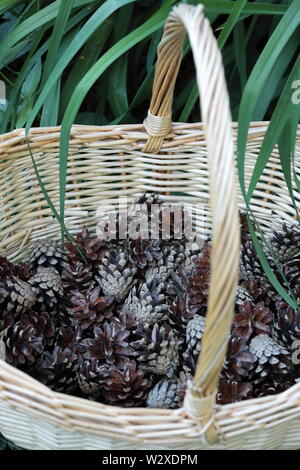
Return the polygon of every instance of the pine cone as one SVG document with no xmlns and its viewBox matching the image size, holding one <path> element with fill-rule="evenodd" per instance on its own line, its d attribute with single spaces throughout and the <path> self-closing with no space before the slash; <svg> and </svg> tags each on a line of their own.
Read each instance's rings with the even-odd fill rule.
<svg viewBox="0 0 300 470">
<path fill-rule="evenodd" d="M 251 240 L 251 235 L 249 229 L 247 218 L 247 214 L 244 212 L 240 212 L 240 217 L 241 235 L 241 239 L 242 243 L 244 243 L 249 240 Z M 253 224 L 252 225 L 253 227 Z"/>
<path fill-rule="evenodd" d="M 125 303 L 125 311 L 134 316 L 138 324 L 143 324 L 147 323 L 152 324 L 166 320 L 168 317 L 168 308 L 166 296 L 163 291 L 164 287 L 164 283 L 158 283 L 158 279 L 153 279 L 153 281 L 149 283 L 145 283 L 141 284 L 139 289 L 135 286 L 131 291 Z"/>
<path fill-rule="evenodd" d="M 262 333 L 266 334 L 270 334 L 272 331 L 273 314 L 267 306 L 262 302 L 255 304 L 245 301 L 243 304 L 239 305 L 239 312 L 234 315 L 232 334 L 243 337 L 247 339 L 251 337 L 254 332 L 256 336 L 257 335 Z"/>
<path fill-rule="evenodd" d="M 255 364 L 255 358 L 252 352 L 248 346 L 245 338 L 236 336 L 231 336 L 222 372 L 221 373 L 221 378 L 230 382 L 234 381 L 239 382 L 242 380 L 248 379 L 253 368 Z"/>
<path fill-rule="evenodd" d="M 36 241 L 31 248 L 31 252 L 29 262 L 32 268 L 38 269 L 37 268 L 41 267 L 45 268 L 50 267 L 54 268 L 61 272 L 67 262 L 67 258 L 64 252 L 63 248 L 59 242 L 51 239 L 42 239 Z"/>
<path fill-rule="evenodd" d="M 105 296 L 114 298 L 119 302 L 123 300 L 135 282 L 135 277 L 137 268 L 129 263 L 126 258 L 124 252 L 118 250 L 102 258 L 102 263 L 99 268 L 99 276 L 96 278 Z"/>
<path fill-rule="evenodd" d="M 26 370 L 34 365 L 40 358 L 44 350 L 45 346 L 53 343 L 54 333 L 54 327 L 47 313 L 41 313 L 31 312 L 28 315 L 24 314 L 21 320 L 14 325 L 9 326 L 5 331 L 3 335 L 3 340 L 6 347 L 6 361 L 16 367 Z"/>
<path fill-rule="evenodd" d="M 75 346 L 74 344 L 70 347 L 62 348 L 58 346 L 55 347 L 52 353 L 45 351 L 41 359 L 34 369 L 29 373 L 35 378 L 52 389 L 57 392 L 61 392 L 70 394 L 75 392 L 78 388 L 78 381 L 77 377 L 78 365 L 78 361 Z"/>
<path fill-rule="evenodd" d="M 140 269 L 144 269 L 147 267 L 154 266 L 158 263 L 156 262 L 161 259 L 163 255 L 162 250 L 161 241 L 157 239 L 147 239 L 139 238 L 134 240 L 129 239 L 126 243 L 126 249 L 129 260 L 132 264 L 136 266 Z"/>
<path fill-rule="evenodd" d="M 249 240 L 245 243 L 242 246 L 240 264 L 240 274 L 242 279 L 246 281 L 250 281 L 254 278 L 259 279 L 265 277 L 263 269 L 262 269 L 260 261 L 252 241 Z"/>
<path fill-rule="evenodd" d="M 252 296 L 245 287 L 241 286 L 239 286 L 237 287 L 236 300 L 235 302 L 237 306 L 244 304 L 246 301 L 252 303 L 254 302 L 254 298 Z"/>
<path fill-rule="evenodd" d="M 150 391 L 147 400 L 146 405 L 150 408 L 171 409 L 175 409 L 181 407 L 183 402 L 184 397 L 187 385 L 187 381 L 192 377 L 182 372 L 179 377 L 171 380 L 165 379 L 160 380 Z"/>
<path fill-rule="evenodd" d="M 243 400 L 248 399 L 253 397 L 253 392 L 251 383 L 247 382 L 240 382 L 224 380 L 221 379 L 219 382 L 218 391 L 216 398 L 218 404 L 224 405 L 227 404 Z"/>
<path fill-rule="evenodd" d="M 31 274 L 29 265 L 25 263 L 19 263 L 15 264 L 10 262 L 6 257 L 1 257 L 0 255 L 0 283 L 4 282 L 8 279 L 6 278 L 11 278 L 15 277 L 24 281 L 28 281 L 28 278 L 29 280 Z"/>
<path fill-rule="evenodd" d="M 75 263 L 78 262 L 82 262 L 82 253 L 90 265 L 92 265 L 96 269 L 98 268 L 104 255 L 107 255 L 108 249 L 107 242 L 97 237 L 91 237 L 91 236 L 87 227 L 83 227 L 82 232 L 79 234 L 77 236 L 74 243 L 66 242 L 65 246 L 68 251 L 68 256 L 71 261 Z"/>
<path fill-rule="evenodd" d="M 71 300 L 72 308 L 67 308 L 68 318 L 71 323 L 74 327 L 79 327 L 82 331 L 96 325 L 100 325 L 105 319 L 110 319 L 113 315 L 111 299 L 100 296 L 100 287 L 95 287 L 92 283 L 90 287 L 86 292 L 74 291 L 72 293 Z"/>
<path fill-rule="evenodd" d="M 291 352 L 297 347 L 295 342 L 300 340 L 300 314 L 296 311 L 284 301 L 276 302 L 276 314 L 274 317 L 273 332 L 273 336 L 275 340 Z"/>
<path fill-rule="evenodd" d="M 103 324 L 102 328 L 98 327 L 94 327 L 94 338 L 83 339 L 78 346 L 78 350 L 86 360 L 91 360 L 95 359 L 100 362 L 110 364 L 118 364 L 126 359 L 127 356 L 131 356 L 134 352 L 128 343 L 128 339 L 130 335 L 130 332 L 124 329 L 120 321 L 116 319 L 109 323 L 107 322 Z"/>
<path fill-rule="evenodd" d="M 29 284 L 15 277 L 6 279 L 6 282 L 0 282 L 0 312 L 2 312 L 2 317 L 0 323 L 0 331 L 8 326 L 23 313 L 28 311 L 32 308 L 36 301 L 36 296 L 34 291 Z"/>
<path fill-rule="evenodd" d="M 101 371 L 103 367 L 97 359 L 91 359 L 89 360 L 84 360 L 79 362 L 78 380 L 79 388 L 83 394 L 94 399 L 98 398 L 100 394 L 101 388 L 101 384 L 102 376 Z"/>
<path fill-rule="evenodd" d="M 145 325 L 144 328 L 137 329 L 137 335 L 142 338 L 130 344 L 135 350 L 135 356 L 141 368 L 148 372 L 152 372 L 158 375 L 166 375 L 171 378 L 175 373 L 179 364 L 179 353 L 182 342 L 169 326 L 155 324 L 153 327 L 150 325 Z"/>
<path fill-rule="evenodd" d="M 39 268 L 36 273 L 29 281 L 29 282 L 37 296 L 37 302 L 41 304 L 41 308 L 48 311 L 54 309 L 57 305 L 60 299 L 62 299 L 64 294 L 61 277 L 55 269 L 51 268 Z"/>
<path fill-rule="evenodd" d="M 108 404 L 125 407 L 140 406 L 145 402 L 148 392 L 148 390 L 152 384 L 150 380 L 146 378 L 145 373 L 143 370 L 137 368 L 137 364 L 133 360 L 124 362 L 119 368 L 114 365 L 108 366 L 103 366 L 101 371 L 103 379 L 101 383 L 103 396 Z"/>
<path fill-rule="evenodd" d="M 296 300 L 297 303 L 300 307 L 300 257 L 297 257 L 287 262 L 283 268 L 283 272 L 285 276 L 286 280 L 286 286 L 287 290 L 291 290 L 293 295 Z"/>
<path fill-rule="evenodd" d="M 187 350 L 195 356 L 199 356 L 201 346 L 201 342 L 205 329 L 205 325 L 206 321 L 204 317 L 196 315 L 188 322 L 186 332 L 186 338 Z"/>
<path fill-rule="evenodd" d="M 284 223 L 281 231 L 274 231 L 270 239 L 270 242 L 272 247 L 272 251 L 279 261 L 284 262 L 288 261 L 295 257 L 299 255 L 300 249 L 300 230 L 299 225 L 288 225 Z"/>
<path fill-rule="evenodd" d="M 273 301 L 274 297 L 274 292 L 270 289 L 270 285 L 268 281 L 263 276 L 258 279 L 253 278 L 249 281 L 243 281 L 240 287 L 246 290 L 251 298 L 251 302 L 255 301 L 256 303 L 263 302 L 266 306 L 270 305 L 271 301 Z"/>
<path fill-rule="evenodd" d="M 166 283 L 174 272 L 178 271 L 182 264 L 186 259 L 187 256 L 190 256 L 190 251 L 188 251 L 184 245 L 177 245 L 176 247 L 170 246 L 165 246 L 163 249 L 163 254 L 162 258 L 158 261 L 156 266 L 147 270 L 145 276 L 146 282 L 151 282 L 155 278 L 162 282 Z"/>
<path fill-rule="evenodd" d="M 277 343 L 269 336 L 265 334 L 260 334 L 252 339 L 250 343 L 250 351 L 257 362 L 257 364 L 254 370 L 255 375 L 254 378 L 254 383 L 258 384 L 263 381 L 266 380 L 267 376 L 285 376 L 293 371 L 292 365 L 288 357 L 289 353 L 286 349 Z"/>
<path fill-rule="evenodd" d="M 210 257 L 211 247 L 208 242 L 203 245 L 202 250 L 200 254 L 195 260 L 195 267 L 189 281 L 187 289 L 188 301 L 189 309 L 193 312 L 198 313 L 206 311 L 209 291 L 210 275 Z"/>
<path fill-rule="evenodd" d="M 188 299 L 186 295 L 179 295 L 169 306 L 169 312 L 168 319 L 169 323 L 174 331 L 185 339 L 186 334 L 186 330 L 188 322 L 194 317 L 194 313 L 189 311 L 188 304 Z"/>
<path fill-rule="evenodd" d="M 66 264 L 62 273 L 63 288 L 67 291 L 79 289 L 81 290 L 86 290 L 90 285 L 93 275 L 90 265 L 84 265 L 80 262 L 73 262 Z"/>
</svg>

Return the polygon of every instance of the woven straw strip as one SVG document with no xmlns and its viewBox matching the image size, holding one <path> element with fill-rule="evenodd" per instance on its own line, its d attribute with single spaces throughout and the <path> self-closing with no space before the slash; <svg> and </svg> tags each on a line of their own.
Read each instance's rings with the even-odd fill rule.
<svg viewBox="0 0 300 470">
<path fill-rule="evenodd" d="M 149 113 L 145 123 L 146 130 L 151 129 L 149 138 L 142 151 L 157 153 L 162 145 L 162 138 L 169 132 L 168 123 L 171 119 L 171 110 L 175 83 L 182 56 L 182 49 L 186 30 L 189 37 L 195 61 L 198 87 L 200 92 L 202 113 L 207 143 L 210 187 L 210 201 L 213 218 L 213 239 L 211 261 L 212 270 L 206 327 L 194 382 L 186 396 L 185 405 L 188 414 L 197 417 L 203 427 L 213 412 L 213 404 L 216 391 L 219 373 L 223 365 L 233 313 L 233 305 L 238 276 L 239 248 L 239 227 L 237 206 L 236 182 L 234 172 L 233 141 L 228 97 L 220 52 L 208 21 L 204 16 L 202 6 L 179 5 L 173 9 L 166 23 L 163 36 L 158 48 L 158 58 Z M 208 430 L 207 437 L 211 443 L 217 440 L 216 429 L 212 426 Z M 202 413 L 197 410 L 200 406 Z M 200 397 L 204 397 L 201 402 Z"/>
</svg>

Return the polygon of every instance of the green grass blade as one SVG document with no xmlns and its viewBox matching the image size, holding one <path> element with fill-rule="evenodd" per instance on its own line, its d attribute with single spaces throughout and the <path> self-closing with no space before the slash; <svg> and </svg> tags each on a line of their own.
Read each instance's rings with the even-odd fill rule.
<svg viewBox="0 0 300 470">
<path fill-rule="evenodd" d="M 61 110 L 62 116 L 65 111 L 71 96 L 77 84 L 99 57 L 104 46 L 113 28 L 113 22 L 111 18 L 108 18 L 104 23 L 99 26 L 93 34 L 86 42 L 82 49 L 78 58 L 74 63 L 63 87 L 61 103 Z"/>
<path fill-rule="evenodd" d="M 161 28 L 165 21 L 170 6 L 174 0 L 168 0 L 160 10 L 141 26 L 130 33 L 107 51 L 94 65 L 80 82 L 77 86 L 73 94 L 63 119 L 60 142 L 60 212 L 62 219 L 64 212 L 65 186 L 67 168 L 69 139 L 71 127 L 77 114 L 83 100 L 89 90 L 95 82 L 112 63 L 136 44 L 140 42 L 154 32 Z"/>
<path fill-rule="evenodd" d="M 218 44 L 221 50 L 223 48 L 235 25 L 244 9 L 247 2 L 246 0 L 238 0 L 232 5 L 231 11 L 227 20 L 224 25 L 222 30 L 218 38 Z M 194 85 L 191 93 L 183 109 L 179 119 L 181 121 L 187 121 L 199 97 L 199 93 L 197 84 L 194 79 Z M 219 14 L 222 11 L 220 6 Z"/>
<path fill-rule="evenodd" d="M 279 137 L 278 142 L 278 146 L 280 154 L 281 165 L 285 179 L 294 208 L 296 217 L 297 217 L 299 223 L 300 223 L 300 219 L 298 207 L 294 194 L 292 176 L 292 168 L 294 159 L 296 140 L 299 118 L 296 108 L 295 108 L 293 113 L 289 116 L 287 121 Z"/>
<path fill-rule="evenodd" d="M 282 16 L 287 10 L 287 5 L 267 5 L 263 3 L 259 2 L 250 2 L 248 1 L 245 7 L 244 11 L 244 15 L 277 15 Z M 206 12 L 222 14 L 230 14 L 233 5 L 237 1 L 227 0 L 189 0 L 189 2 L 187 3 L 196 4 L 202 3 L 205 7 Z"/>
<path fill-rule="evenodd" d="M 265 117 L 266 112 L 272 100 L 276 95 L 276 91 L 278 90 L 277 96 L 281 91 L 280 85 L 286 70 L 290 63 L 296 51 L 299 46 L 299 40 L 298 35 L 296 31 L 283 49 L 272 69 L 270 73 L 270 78 L 268 81 L 268 85 L 265 89 L 256 106 L 252 119 L 255 121 L 262 121 Z"/>
<path fill-rule="evenodd" d="M 251 197 L 256 186 L 270 157 L 274 147 L 278 141 L 286 123 L 291 115 L 294 111 L 295 106 L 292 101 L 292 92 L 293 94 L 292 84 L 295 80 L 299 72 L 300 62 L 300 55 L 291 72 L 278 102 L 274 111 L 260 150 L 250 182 L 247 194 L 247 201 L 250 202 Z M 300 116 L 300 106 L 298 106 L 298 120 Z"/>
<path fill-rule="evenodd" d="M 62 0 L 57 0 L 25 20 L 6 36 L 4 40 L 0 42 L 0 69 L 8 63 L 10 62 L 11 49 L 20 41 L 36 31 L 42 26 L 47 25 L 50 27 L 57 16 Z M 84 6 L 85 5 L 93 2 L 96 0 L 75 0 L 74 7 Z"/>
<path fill-rule="evenodd" d="M 277 60 L 281 52 L 296 29 L 299 25 L 300 19 L 300 13 L 298 0 L 294 0 L 291 4 L 287 11 L 280 21 L 256 63 L 248 80 L 243 94 L 239 112 L 239 125 L 237 149 L 238 157 L 238 170 L 241 189 L 247 203 L 248 200 L 246 193 L 244 169 L 245 161 L 245 154 L 249 125 L 253 115 L 256 105 L 262 94 L 268 78 L 269 74 Z"/>
<path fill-rule="evenodd" d="M 67 65 L 81 48 L 86 41 L 103 22 L 117 9 L 135 0 L 107 0 L 98 8 L 82 27 L 73 39 L 68 47 L 60 57 L 51 73 L 40 94 L 34 106 L 30 117 L 26 126 L 26 131 L 28 131 L 42 106 L 43 105 L 48 94 L 57 80 L 61 75 Z"/>
<path fill-rule="evenodd" d="M 57 15 L 55 21 L 52 34 L 50 39 L 49 44 L 47 55 L 44 64 L 43 77 L 42 82 L 45 82 L 45 80 L 54 66 L 56 59 L 57 54 L 62 38 L 65 33 L 67 23 L 74 5 L 74 0 L 68 0 L 68 2 L 62 2 L 59 7 Z"/>
<path fill-rule="evenodd" d="M 125 115 L 128 110 L 127 83 L 128 61 L 127 55 L 125 55 L 114 62 L 110 69 L 110 79 L 108 83 L 108 92 L 107 99 L 114 116 Z M 113 42 L 115 43 L 123 37 L 127 33 L 132 21 L 133 9 L 133 2 L 120 9 L 116 16 L 113 34 Z"/>
<path fill-rule="evenodd" d="M 290 295 L 277 279 L 270 266 L 262 248 L 261 244 L 251 223 L 249 216 L 247 216 L 248 220 L 249 231 L 250 231 L 253 243 L 263 269 L 272 285 L 280 295 L 290 306 L 296 310 L 300 309 L 293 295 Z"/>
<path fill-rule="evenodd" d="M 7 11 L 13 8 L 22 2 L 24 0 L 1 0 L 0 5 L 0 15 L 1 15 Z"/>
<path fill-rule="evenodd" d="M 47 98 L 43 107 L 40 123 L 40 125 L 45 127 L 52 126 L 57 126 L 58 120 L 59 107 L 60 99 L 60 92 L 61 80 L 58 80 L 52 89 Z"/>
<path fill-rule="evenodd" d="M 245 86 L 247 79 L 247 73 L 246 50 L 246 41 L 245 26 L 243 21 L 239 21 L 235 26 L 233 30 L 233 40 L 235 60 L 239 74 L 240 80 L 241 89 L 243 90 Z"/>
</svg>

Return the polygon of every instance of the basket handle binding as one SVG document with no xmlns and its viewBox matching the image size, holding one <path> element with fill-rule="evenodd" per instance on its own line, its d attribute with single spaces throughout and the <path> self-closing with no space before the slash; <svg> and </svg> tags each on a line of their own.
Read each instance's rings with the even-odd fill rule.
<svg viewBox="0 0 300 470">
<path fill-rule="evenodd" d="M 195 63 L 198 87 L 200 91 L 201 109 L 207 144 L 209 173 L 210 201 L 213 224 L 213 236 L 211 258 L 211 275 L 206 326 L 199 358 L 194 379 L 187 391 L 184 404 L 184 411 L 199 423 L 209 442 L 216 442 L 218 438 L 217 430 L 213 420 L 213 410 L 218 383 L 218 378 L 223 366 L 232 321 L 239 266 L 240 240 L 240 231 L 237 200 L 237 185 L 235 175 L 233 141 L 229 100 L 220 51 L 208 21 L 204 16 L 202 4 L 195 6 L 181 4 L 173 8 L 166 22 L 163 35 L 157 50 L 158 54 L 150 109 L 144 125 L 149 137 L 142 151 L 153 153 L 158 153 L 166 136 L 172 128 L 172 106 L 174 87 L 181 61 L 184 40 L 187 32 L 189 37 Z"/>
</svg>

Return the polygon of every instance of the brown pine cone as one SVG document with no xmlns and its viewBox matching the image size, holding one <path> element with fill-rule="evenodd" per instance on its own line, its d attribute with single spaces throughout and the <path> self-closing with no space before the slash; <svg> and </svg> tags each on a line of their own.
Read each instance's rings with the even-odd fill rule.
<svg viewBox="0 0 300 470">
<path fill-rule="evenodd" d="M 272 326 L 273 320 L 274 315 L 266 305 L 262 302 L 255 304 L 245 301 L 243 304 L 239 305 L 239 312 L 235 313 L 233 321 L 232 334 L 238 336 L 248 339 L 254 334 L 257 335 L 262 333 L 267 334 L 271 334 L 272 330 Z"/>
<path fill-rule="evenodd" d="M 195 267 L 191 276 L 187 287 L 188 305 L 190 310 L 196 313 L 200 313 L 206 311 L 209 291 L 210 275 L 210 257 L 211 247 L 209 242 L 206 242 L 203 246 L 200 255 L 194 260 Z"/>
<path fill-rule="evenodd" d="M 102 394 L 106 402 L 113 405 L 125 407 L 142 406 L 147 398 L 149 388 L 151 387 L 152 383 L 145 375 L 144 371 L 138 368 L 134 360 L 128 360 L 119 367 L 115 365 L 103 366 L 101 372 L 103 378 L 101 382 L 102 388 Z"/>
<path fill-rule="evenodd" d="M 275 382 L 282 380 L 293 372 L 293 367 L 289 353 L 286 349 L 277 343 L 269 336 L 265 334 L 260 334 L 251 340 L 249 349 L 257 362 L 253 371 L 254 375 L 254 383 L 259 384 L 262 382 L 272 383 L 275 378 Z"/>
<path fill-rule="evenodd" d="M 284 301 L 276 302 L 276 313 L 274 317 L 273 332 L 273 338 L 279 343 L 292 353 L 298 346 L 297 340 L 298 342 L 300 339 L 300 314 L 296 311 Z"/>
<path fill-rule="evenodd" d="M 188 304 L 188 299 L 186 295 L 179 295 L 169 306 L 169 312 L 168 319 L 169 323 L 174 331 L 185 339 L 187 324 L 195 315 L 193 312 L 190 312 Z"/>
<path fill-rule="evenodd" d="M 150 282 L 154 279 L 156 279 L 167 284 L 171 276 L 174 272 L 178 271 L 189 255 L 190 257 L 190 251 L 183 245 L 180 244 L 175 247 L 173 246 L 167 246 L 163 247 L 162 254 L 162 258 L 158 261 L 156 266 L 148 269 L 145 274 L 145 278 L 146 282 Z"/>
<path fill-rule="evenodd" d="M 247 214 L 244 212 L 240 212 L 240 217 L 241 235 L 241 239 L 242 243 L 247 242 L 245 241 L 251 240 L 251 235 L 249 229 L 247 218 Z"/>
<path fill-rule="evenodd" d="M 62 348 L 57 345 L 51 353 L 47 351 L 44 352 L 40 361 L 30 372 L 32 376 L 55 391 L 70 394 L 75 392 L 78 388 L 78 381 L 77 377 L 78 365 L 78 360 L 75 345 L 71 347 Z"/>
<path fill-rule="evenodd" d="M 73 307 L 67 309 L 68 316 L 67 317 L 74 327 L 79 327 L 82 331 L 96 325 L 100 325 L 103 321 L 112 317 L 113 315 L 113 311 L 112 300 L 104 297 L 100 295 L 100 287 L 95 287 L 92 283 L 90 287 L 86 292 L 73 291 L 70 301 Z"/>
<path fill-rule="evenodd" d="M 253 391 L 251 383 L 247 382 L 241 382 L 225 380 L 221 379 L 219 382 L 218 391 L 216 398 L 218 404 L 224 405 L 251 398 L 253 397 Z"/>
<path fill-rule="evenodd" d="M 299 251 L 298 253 L 298 257 L 294 258 L 288 262 L 287 262 L 283 268 L 283 272 L 285 276 L 286 280 L 286 283 L 285 283 L 287 290 L 291 291 L 298 305 L 300 306 L 300 260 Z"/>
<path fill-rule="evenodd" d="M 258 279 L 251 278 L 249 281 L 243 281 L 239 288 L 243 288 L 247 292 L 249 296 L 252 296 L 248 300 L 252 302 L 255 301 L 255 303 L 262 302 L 267 306 L 273 301 L 276 295 L 270 286 L 269 281 L 264 278 L 263 276 Z"/>
<path fill-rule="evenodd" d="M 186 330 L 186 339 L 187 351 L 197 357 L 199 355 L 201 347 L 201 341 L 204 334 L 206 320 L 203 316 L 196 315 L 188 322 Z"/>
<path fill-rule="evenodd" d="M 148 267 L 154 266 L 158 263 L 156 262 L 161 259 L 163 255 L 162 250 L 162 246 L 161 240 L 157 239 L 148 239 L 138 238 L 136 239 L 131 239 L 127 240 L 126 245 L 126 251 L 129 261 L 140 269 L 144 269 Z"/>
<path fill-rule="evenodd" d="M 273 231 L 273 232 L 270 238 L 270 242 L 272 247 L 272 251 L 278 260 L 284 263 L 291 260 L 295 257 L 299 256 L 300 250 L 300 226 L 297 224 L 292 225 L 288 225 L 284 223 L 280 231 Z"/>
<path fill-rule="evenodd" d="M 36 302 L 36 295 L 30 284 L 15 277 L 7 278 L 5 282 L 0 282 L 0 311 L 1 315 L 0 322 L 0 331 L 7 327 L 23 313 L 29 311 L 33 307 Z"/>
<path fill-rule="evenodd" d="M 101 371 L 103 369 L 103 365 L 100 365 L 99 361 L 96 358 L 88 360 L 79 360 L 78 380 L 79 388 L 83 394 L 96 400 L 99 396 L 101 391 L 101 380 L 103 379 Z"/>
<path fill-rule="evenodd" d="M 245 287 L 239 285 L 237 288 L 236 298 L 235 302 L 236 306 L 239 306 L 244 304 L 244 302 L 248 302 L 252 303 L 254 302 L 254 298 L 252 296 Z"/>
<path fill-rule="evenodd" d="M 124 299 L 135 282 L 135 276 L 137 271 L 136 267 L 131 265 L 127 260 L 125 254 L 122 250 L 115 250 L 115 251 L 103 257 L 101 265 L 99 267 L 99 275 L 96 279 L 106 297 L 113 297 L 118 303 Z"/>
<path fill-rule="evenodd" d="M 127 298 L 124 307 L 127 313 L 134 316 L 138 324 L 142 324 L 146 323 L 153 324 L 157 322 L 162 322 L 168 318 L 168 307 L 166 295 L 163 291 L 164 289 L 164 284 L 159 282 L 157 279 L 153 279 L 153 281 L 149 283 L 144 283 L 140 285 L 139 290 L 136 286 L 132 289 Z"/>
<path fill-rule="evenodd" d="M 134 355 L 141 368 L 146 371 L 159 375 L 166 375 L 171 378 L 175 373 L 179 365 L 180 350 L 182 343 L 182 341 L 169 326 L 155 324 L 153 327 L 149 324 L 138 329 L 136 334 L 142 338 L 130 344 L 136 350 Z"/>
<path fill-rule="evenodd" d="M 148 408 L 173 409 L 178 408 L 182 406 L 188 380 L 191 380 L 191 376 L 181 372 L 178 378 L 170 379 L 163 379 L 158 382 L 149 392 L 146 404 Z"/>
<path fill-rule="evenodd" d="M 92 265 L 96 269 L 98 268 L 104 255 L 107 254 L 108 250 L 107 242 L 97 237 L 93 237 L 91 236 L 87 227 L 83 227 L 82 232 L 76 236 L 74 243 L 66 242 L 65 246 L 68 251 L 68 256 L 71 261 L 75 263 L 83 261 L 82 254 L 83 254 L 88 263 Z"/>
<path fill-rule="evenodd" d="M 3 340 L 5 344 L 6 361 L 14 366 L 27 370 L 35 364 L 40 359 L 46 345 L 50 345 L 53 343 L 54 335 L 54 326 L 46 312 L 38 313 L 32 311 L 30 314 L 24 314 L 21 320 L 14 325 L 12 325 L 5 330 L 3 334 Z"/>
<path fill-rule="evenodd" d="M 255 357 L 253 353 L 249 347 L 247 343 L 246 338 L 242 337 L 235 336 L 231 336 L 229 343 L 227 352 L 223 367 L 221 374 L 221 378 L 225 380 L 238 382 L 249 379 L 252 371 L 255 365 Z"/>
<path fill-rule="evenodd" d="M 61 272 L 64 266 L 67 261 L 67 257 L 65 253 L 63 248 L 59 242 L 51 239 L 43 239 L 35 241 L 31 248 L 31 252 L 29 260 L 30 266 L 34 269 L 41 267 L 45 268 L 50 267 L 54 268 Z"/>
<path fill-rule="evenodd" d="M 24 281 L 28 281 L 31 275 L 30 266 L 26 263 L 21 262 L 16 264 L 9 261 L 6 257 L 1 257 L 0 255 L 0 282 L 4 282 L 8 279 L 6 278 L 11 278 L 15 277 Z"/>
<path fill-rule="evenodd" d="M 59 300 L 63 298 L 64 294 L 62 282 L 61 278 L 59 274 L 55 269 L 49 267 L 47 268 L 39 268 L 36 273 L 29 281 L 29 283 L 32 287 L 35 293 L 37 298 L 37 302 L 41 305 L 41 309 L 46 311 L 53 310 L 57 307 Z"/>
<path fill-rule="evenodd" d="M 84 265 L 80 262 L 73 262 L 66 264 L 62 272 L 62 276 L 63 286 L 66 292 L 67 291 L 78 289 L 82 291 L 87 289 L 90 285 L 93 275 L 92 270 L 90 265 Z"/>
<path fill-rule="evenodd" d="M 95 359 L 102 363 L 112 364 L 116 363 L 117 365 L 121 362 L 125 360 L 127 356 L 131 356 L 133 354 L 133 350 L 130 346 L 128 340 L 130 333 L 129 331 L 125 330 L 121 322 L 115 319 L 113 321 L 104 323 L 102 327 L 94 327 L 94 338 L 83 339 L 78 345 L 78 350 L 86 360 L 91 360 Z"/>
</svg>

